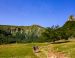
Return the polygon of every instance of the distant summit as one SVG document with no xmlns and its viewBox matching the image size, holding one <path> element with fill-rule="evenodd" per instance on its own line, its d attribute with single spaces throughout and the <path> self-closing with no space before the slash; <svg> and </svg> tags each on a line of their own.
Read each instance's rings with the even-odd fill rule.
<svg viewBox="0 0 75 58">
<path fill-rule="evenodd" d="M 65 29 L 70 30 L 74 30 L 75 28 L 75 16 L 71 15 L 68 20 L 69 21 L 66 21 L 64 25 L 62 27 Z"/>
<path fill-rule="evenodd" d="M 75 16 L 71 15 L 68 20 L 69 21 L 75 21 Z"/>
</svg>

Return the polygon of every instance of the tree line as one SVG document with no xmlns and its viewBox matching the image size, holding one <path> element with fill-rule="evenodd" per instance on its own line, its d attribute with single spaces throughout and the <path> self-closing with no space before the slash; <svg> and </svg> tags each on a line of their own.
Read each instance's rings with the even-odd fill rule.
<svg viewBox="0 0 75 58">
<path fill-rule="evenodd" d="M 0 26 L 0 44 L 4 44 L 15 43 L 25 43 L 38 42 L 54 42 L 59 40 L 63 40 L 61 39 L 66 40 L 67 40 L 72 37 L 75 37 L 75 21 L 68 21 L 61 27 L 57 26 L 59 25 L 45 28 L 37 25 L 30 26 L 28 27 L 24 30 L 25 26 L 24 28 L 20 27 L 22 28 L 18 27 L 14 27 L 18 29 L 13 29 L 18 31 L 12 31 L 10 27 L 9 29 L 9 26 L 2 27 L 4 26 Z M 8 28 L 4 28 L 6 27 L 7 27 Z"/>
</svg>

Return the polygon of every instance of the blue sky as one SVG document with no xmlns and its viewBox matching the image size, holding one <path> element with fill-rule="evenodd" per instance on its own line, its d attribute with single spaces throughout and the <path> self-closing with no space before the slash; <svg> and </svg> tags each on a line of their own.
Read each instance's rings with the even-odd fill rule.
<svg viewBox="0 0 75 58">
<path fill-rule="evenodd" d="M 75 12 L 75 0 L 0 0 L 0 24 L 5 25 L 21 25 L 26 26 L 35 24 L 40 25 L 46 27 L 48 27 L 54 25 L 58 25 L 62 26 L 67 20 L 69 16 L 73 14 L 74 16 Z"/>
</svg>

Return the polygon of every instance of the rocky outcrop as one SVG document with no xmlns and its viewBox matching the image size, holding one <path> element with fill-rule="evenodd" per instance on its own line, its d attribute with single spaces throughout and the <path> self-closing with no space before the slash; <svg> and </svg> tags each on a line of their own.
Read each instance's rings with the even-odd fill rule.
<svg viewBox="0 0 75 58">
<path fill-rule="evenodd" d="M 68 21 L 75 21 L 75 16 L 71 15 L 68 19 Z"/>
</svg>

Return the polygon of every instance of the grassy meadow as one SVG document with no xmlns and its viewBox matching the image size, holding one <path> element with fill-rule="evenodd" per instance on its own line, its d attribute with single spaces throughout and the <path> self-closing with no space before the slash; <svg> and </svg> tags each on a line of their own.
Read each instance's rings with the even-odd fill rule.
<svg viewBox="0 0 75 58">
<path fill-rule="evenodd" d="M 46 51 L 49 51 L 49 48 L 51 48 L 53 51 L 56 51 L 56 52 L 62 52 L 67 55 L 69 58 L 75 58 L 75 40 L 69 41 L 69 42 L 63 42 L 61 43 L 61 42 L 59 42 L 55 44 L 51 44 L 51 43 L 27 43 L 27 44 L 6 44 L 6 45 L 0 45 L 0 58 L 39 58 L 39 57 L 36 56 L 34 52 L 34 53 L 32 47 L 36 45 L 42 48 L 40 48 L 40 51 L 42 49 L 46 50 Z M 40 58 L 42 58 L 43 57 L 43 58 L 46 58 L 46 57 L 44 57 L 46 55 L 46 52 L 44 52 L 43 51 L 38 53 L 40 53 Z M 42 52 L 44 53 L 42 54 Z M 45 47 L 43 48 L 43 47 Z"/>
<path fill-rule="evenodd" d="M 32 44 L 34 43 L 29 43 L 27 44 L 10 44 L 4 45 L 0 45 L 0 58 L 37 58 L 37 55 L 36 57 L 33 51 L 32 47 L 36 45 L 40 46 L 44 46 L 48 44 L 45 44 L 41 43 L 43 44 L 39 43 L 38 44 L 36 43 Z"/>
<path fill-rule="evenodd" d="M 69 42 L 57 44 L 54 44 L 53 46 L 54 50 L 58 52 L 62 52 L 66 54 L 69 58 L 75 58 L 75 40 L 72 40 Z"/>
</svg>

